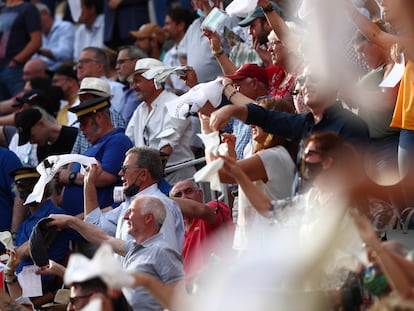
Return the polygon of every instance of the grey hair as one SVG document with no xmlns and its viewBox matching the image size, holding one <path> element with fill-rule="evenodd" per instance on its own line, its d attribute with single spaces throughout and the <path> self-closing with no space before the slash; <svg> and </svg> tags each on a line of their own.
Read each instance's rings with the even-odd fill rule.
<svg viewBox="0 0 414 311">
<path fill-rule="evenodd" d="M 82 51 L 89 51 L 94 53 L 96 62 L 101 63 L 104 65 L 104 68 L 105 74 L 108 70 L 110 65 L 109 64 L 109 59 L 108 55 L 104 49 L 96 47 L 90 46 L 89 47 L 85 47 Z"/>
<path fill-rule="evenodd" d="M 147 195 L 143 195 L 138 197 L 136 200 L 139 200 L 140 203 L 141 215 L 153 214 L 155 221 L 159 227 L 161 227 L 166 217 L 166 211 L 164 205 L 161 200 L 156 197 Z"/>
<path fill-rule="evenodd" d="M 132 59 L 139 59 L 146 58 L 148 57 L 147 53 L 140 48 L 136 46 L 132 45 L 126 45 L 118 48 L 118 53 L 123 50 L 126 50 L 127 52 L 128 57 Z"/>
<path fill-rule="evenodd" d="M 147 147 L 133 147 L 126 152 L 126 156 L 133 154 L 137 155 L 137 160 L 136 165 L 140 168 L 144 168 L 148 170 L 152 178 L 157 182 L 162 179 L 163 175 L 163 167 L 159 153 L 159 151 L 155 149 Z"/>
</svg>

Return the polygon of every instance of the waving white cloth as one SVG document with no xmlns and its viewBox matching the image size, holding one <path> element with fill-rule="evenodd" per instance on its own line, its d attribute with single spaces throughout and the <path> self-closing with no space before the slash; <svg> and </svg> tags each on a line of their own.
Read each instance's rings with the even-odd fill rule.
<svg viewBox="0 0 414 311">
<path fill-rule="evenodd" d="M 209 101 L 213 107 L 217 108 L 221 104 L 223 89 L 222 78 L 218 77 L 216 80 L 204 83 L 200 83 L 192 88 L 187 92 L 176 99 L 172 101 L 168 102 L 167 107 L 169 113 L 173 117 L 181 119 L 185 119 L 192 113 L 196 113 Z"/>
<path fill-rule="evenodd" d="M 82 155 L 72 154 L 65 154 L 63 155 L 58 155 L 50 156 L 43 160 L 36 168 L 37 172 L 41 175 L 32 192 L 26 199 L 25 204 L 36 202 L 41 202 L 46 184 L 51 181 L 54 176 L 59 169 L 63 166 L 70 163 L 77 162 L 83 165 L 97 164 L 97 160 L 95 158 Z M 83 167 L 81 167 L 81 174 L 83 171 Z"/>
<path fill-rule="evenodd" d="M 258 2 L 257 0 L 252 1 L 240 0 L 233 0 L 226 8 L 226 10 L 227 14 L 231 16 L 246 17 L 255 10 L 256 7 Z"/>
<path fill-rule="evenodd" d="M 223 159 L 218 158 L 208 164 L 194 174 L 194 178 L 196 182 L 202 181 L 209 182 L 212 190 L 221 191 L 220 180 L 218 172 L 222 167 L 224 163 Z M 223 155 L 227 154 L 228 148 L 227 143 L 220 144 L 219 132 L 218 131 L 208 134 L 197 134 L 203 142 L 205 146 L 205 152 L 210 153 L 214 155 Z"/>
<path fill-rule="evenodd" d="M 13 251 L 14 248 L 12 236 L 10 232 L 8 231 L 2 231 L 4 232 L 0 232 L 0 242 L 4 245 L 7 250 L 9 250 Z"/>
<path fill-rule="evenodd" d="M 83 282 L 99 276 L 108 286 L 114 288 L 131 287 L 134 283 L 134 277 L 124 270 L 118 261 L 114 258 L 112 249 L 110 245 L 105 243 L 101 245 L 91 260 L 81 254 L 72 254 L 69 259 L 66 271 L 64 277 L 64 284 L 69 285 L 75 282 Z"/>
</svg>

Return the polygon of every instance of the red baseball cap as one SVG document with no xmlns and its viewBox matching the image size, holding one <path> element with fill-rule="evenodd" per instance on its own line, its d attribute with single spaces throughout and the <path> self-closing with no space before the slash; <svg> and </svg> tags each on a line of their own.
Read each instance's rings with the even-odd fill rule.
<svg viewBox="0 0 414 311">
<path fill-rule="evenodd" d="M 261 82 L 267 85 L 269 81 L 268 75 L 266 69 L 262 67 L 255 64 L 245 64 L 239 68 L 234 74 L 226 75 L 224 77 L 234 80 L 234 81 L 243 79 L 248 78 L 255 78 L 259 80 Z"/>
</svg>

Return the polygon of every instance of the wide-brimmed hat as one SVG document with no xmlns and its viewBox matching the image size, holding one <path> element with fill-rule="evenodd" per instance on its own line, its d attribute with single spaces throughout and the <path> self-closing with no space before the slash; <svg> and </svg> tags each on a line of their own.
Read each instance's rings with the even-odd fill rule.
<svg viewBox="0 0 414 311">
<path fill-rule="evenodd" d="M 93 77 L 85 77 L 84 79 L 83 77 L 78 93 L 78 95 L 86 94 L 90 94 L 101 97 L 112 97 L 111 93 L 110 86 L 107 82 L 99 78 Z"/>
</svg>

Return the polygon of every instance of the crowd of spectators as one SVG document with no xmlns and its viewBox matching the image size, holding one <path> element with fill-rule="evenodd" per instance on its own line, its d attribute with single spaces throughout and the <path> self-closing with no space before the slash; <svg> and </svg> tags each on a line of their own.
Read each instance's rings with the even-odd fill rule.
<svg viewBox="0 0 414 311">
<path fill-rule="evenodd" d="M 4 292 L 0 292 L 0 309 L 33 310 L 53 308 L 60 288 L 68 286 L 67 310 L 81 310 L 87 305 L 94 310 L 194 310 L 206 302 L 212 309 L 349 310 L 414 310 L 414 264 L 409 258 L 414 220 L 414 139 L 413 90 L 414 2 L 410 0 L 194 0 L 190 1 L 96 0 L 64 1 L 58 4 L 52 1 L 0 0 L 0 252 L 6 265 L 2 270 Z M 402 228 L 408 239 L 387 241 Z M 235 291 L 235 295 L 214 296 L 214 290 Z"/>
</svg>

